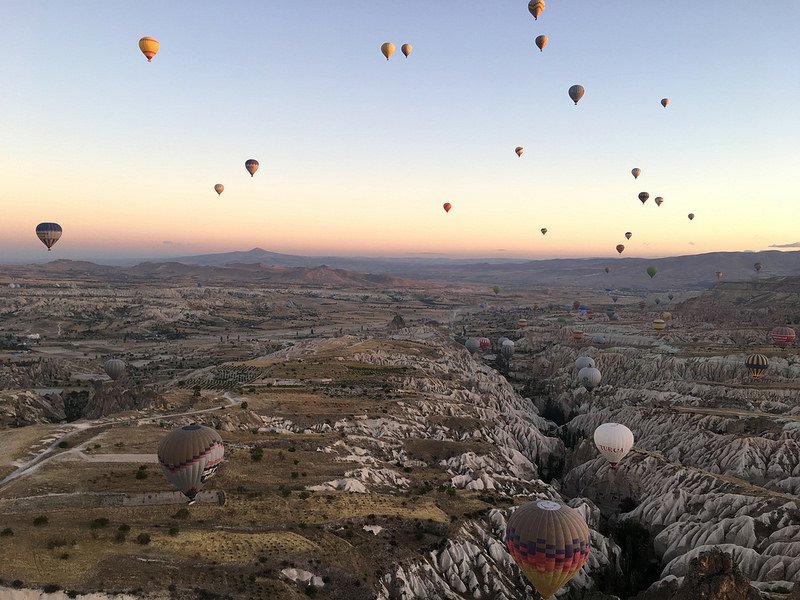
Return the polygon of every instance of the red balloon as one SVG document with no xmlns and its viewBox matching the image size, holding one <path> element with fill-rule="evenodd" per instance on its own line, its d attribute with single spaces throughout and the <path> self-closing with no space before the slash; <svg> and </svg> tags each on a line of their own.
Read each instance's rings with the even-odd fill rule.
<svg viewBox="0 0 800 600">
<path fill-rule="evenodd" d="M 448 202 L 443 204 L 443 209 L 444 207 L 445 212 L 449 213 L 449 212 L 452 207 L 451 203 Z"/>
</svg>

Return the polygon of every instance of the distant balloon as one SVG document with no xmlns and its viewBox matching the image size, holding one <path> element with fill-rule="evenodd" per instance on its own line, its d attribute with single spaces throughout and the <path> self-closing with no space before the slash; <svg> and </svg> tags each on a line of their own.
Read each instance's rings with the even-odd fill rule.
<svg viewBox="0 0 800 600">
<path fill-rule="evenodd" d="M 577 310 L 579 309 L 581 305 L 579 301 L 574 301 L 572 305 L 573 310 Z"/>
<path fill-rule="evenodd" d="M 695 217 L 694 213 L 689 213 L 688 216 L 689 220 L 693 220 Z"/>
<path fill-rule="evenodd" d="M 538 16 L 542 13 L 545 7 L 545 0 L 530 0 L 528 4 L 528 9 L 531 14 L 535 20 L 538 20 Z"/>
<path fill-rule="evenodd" d="M 660 207 L 664 200 L 663 197 L 659 197 L 661 196 L 657 197 L 656 197 L 654 201 L 655 201 L 656 205 Z"/>
<path fill-rule="evenodd" d="M 391 56 L 395 51 L 395 47 L 393 43 L 389 42 L 386 42 L 381 45 L 381 52 L 385 57 L 388 61 Z"/>
<path fill-rule="evenodd" d="M 624 251 L 625 247 L 624 245 L 620 244 L 619 243 L 616 247 L 617 252 L 620 254 Z"/>
<path fill-rule="evenodd" d="M 479 339 L 479 346 L 481 350 L 487 350 L 491 348 L 491 341 L 488 339 L 490 338 L 482 337 L 480 338 Z"/>
<path fill-rule="evenodd" d="M 521 157 L 524 152 L 524 148 L 520 146 L 519 146 L 515 148 L 515 153 L 519 156 L 517 157 Z"/>
<path fill-rule="evenodd" d="M 145 56 L 149 63 L 159 50 L 160 45 L 158 41 L 154 38 L 150 37 L 142 37 L 138 42 L 140 50 Z"/>
<path fill-rule="evenodd" d="M 496 285 L 492 287 L 492 291 L 493 291 L 495 295 L 499 295 L 500 291 L 501 291 L 501 287 L 497 285 Z"/>
<path fill-rule="evenodd" d="M 594 442 L 600 453 L 610 464 L 612 468 L 616 468 L 617 464 L 627 455 L 633 446 L 634 442 L 634 436 L 630 429 L 624 425 L 616 423 L 605 423 L 596 428 L 594 435 Z"/>
<path fill-rule="evenodd" d="M 224 185 L 219 183 L 214 186 L 214 189 L 218 195 L 221 195 L 224 190 Z"/>
<path fill-rule="evenodd" d="M 599 385 L 602 378 L 601 373 L 597 368 L 591 367 L 585 367 L 578 372 L 578 383 L 589 391 L 591 391 Z"/>
<path fill-rule="evenodd" d="M 640 200 L 644 205 L 649 198 L 649 193 L 645 192 L 642 192 L 638 194 L 639 201 Z"/>
<path fill-rule="evenodd" d="M 572 337 L 575 342 L 580 343 L 583 341 L 584 337 L 584 332 L 581 330 L 573 330 L 572 333 Z"/>
<path fill-rule="evenodd" d="M 576 359 L 575 363 L 575 367 L 578 372 L 584 368 L 588 367 L 595 368 L 595 361 L 590 357 L 586 356 L 581 356 Z"/>
<path fill-rule="evenodd" d="M 479 338 L 472 337 L 465 340 L 465 346 L 467 350 L 471 353 L 477 352 L 480 348 L 480 342 Z"/>
<path fill-rule="evenodd" d="M 675 296 L 671 293 L 668 293 L 668 299 L 671 301 L 674 297 Z"/>
<path fill-rule="evenodd" d="M 632 232 L 626 232 L 625 235 L 626 239 L 630 240 L 632 236 Z"/>
<path fill-rule="evenodd" d="M 412 50 L 412 45 L 407 43 L 404 43 L 401 47 L 401 51 L 404 55 L 406 58 L 411 54 Z"/>
<path fill-rule="evenodd" d="M 665 108 L 669 105 L 670 101 L 669 98 L 664 98 L 662 99 L 661 100 L 661 105 Z"/>
<path fill-rule="evenodd" d="M 602 346 L 606 344 L 606 340 L 604 336 L 598 334 L 593 337 L 592 342 L 596 345 Z"/>
<path fill-rule="evenodd" d="M 778 348 L 784 349 L 792 345 L 796 338 L 795 330 L 787 326 L 779 326 L 772 329 L 769 335 L 770 341 Z"/>
<path fill-rule="evenodd" d="M 447 202 L 443 204 L 443 207 L 446 213 L 449 213 L 452 207 L 452 204 L 448 202 Z"/>
<path fill-rule="evenodd" d="M 540 35 L 535 38 L 535 42 L 536 46 L 540 49 L 540 52 L 543 51 L 544 47 L 548 44 L 548 39 L 546 35 Z"/>
<path fill-rule="evenodd" d="M 618 301 L 619 297 L 615 295 L 612 296 L 612 300 L 615 304 Z"/>
<path fill-rule="evenodd" d="M 528 580 L 545 600 L 550 598 L 579 572 L 588 557 L 591 545 L 590 533 L 584 517 L 578 511 L 558 502 L 546 500 L 541 500 L 525 504 L 517 508 L 508 520 L 505 543 L 510 554 Z"/>
<path fill-rule="evenodd" d="M 657 268 L 652 266 L 651 266 L 646 269 L 647 274 L 652 278 L 657 274 Z"/>
<path fill-rule="evenodd" d="M 716 270 L 715 275 L 718 281 L 719 280 L 723 277 L 724 273 L 721 271 L 717 271 Z"/>
<path fill-rule="evenodd" d="M 634 178 L 637 180 L 641 173 L 641 169 L 639 168 L 633 168 L 631 172 Z"/>
<path fill-rule="evenodd" d="M 654 300 L 654 301 L 656 305 L 660 305 L 661 300 L 659 299 L 661 298 L 656 297 Z"/>
<path fill-rule="evenodd" d="M 541 228 L 541 230 L 540 230 L 543 236 L 544 235 L 547 233 L 548 229 L 546 228 Z"/>
<path fill-rule="evenodd" d="M 36 235 L 47 248 L 50 252 L 52 247 L 60 238 L 63 231 L 60 225 L 56 223 L 44 222 L 36 226 Z"/>
<path fill-rule="evenodd" d="M 569 96 L 573 101 L 577 105 L 580 100 L 583 96 L 585 92 L 583 86 L 577 84 L 570 87 L 568 91 Z"/>
<path fill-rule="evenodd" d="M 769 366 L 769 362 L 766 356 L 759 354 L 750 354 L 745 361 L 745 365 L 750 374 L 753 378 L 760 378 Z"/>
<path fill-rule="evenodd" d="M 522 318 L 517 320 L 517 327 L 520 328 L 524 328 L 528 326 L 528 320 L 526 319 L 522 319 Z"/>
<path fill-rule="evenodd" d="M 664 311 L 661 316 L 662 320 L 666 321 L 671 319 L 672 317 L 672 313 L 668 311 Z"/>
<path fill-rule="evenodd" d="M 213 475 L 222 462 L 224 455 L 224 448 L 221 436 L 213 429 L 195 423 L 171 431 L 160 441 L 157 454 L 162 470 L 169 481 L 192 502 L 196 495 Z"/>
<path fill-rule="evenodd" d="M 760 262 L 756 262 L 753 267 L 756 272 L 760 272 L 762 269 L 762 265 Z"/>
<path fill-rule="evenodd" d="M 666 327 L 666 323 L 664 320 L 660 319 L 656 319 L 652 322 L 652 326 L 654 330 L 659 331 L 663 331 Z"/>
<path fill-rule="evenodd" d="M 254 159 L 248 159 L 245 163 L 245 167 L 247 171 L 251 174 L 251 177 L 253 177 L 255 173 L 259 168 L 259 162 Z"/>
<path fill-rule="evenodd" d="M 113 381 L 117 381 L 125 372 L 125 365 L 124 361 L 117 359 L 110 359 L 104 363 L 104 369 L 106 373 Z"/>
<path fill-rule="evenodd" d="M 610 268 L 612 267 L 606 266 L 604 270 L 606 273 L 610 273 L 612 269 Z"/>
</svg>

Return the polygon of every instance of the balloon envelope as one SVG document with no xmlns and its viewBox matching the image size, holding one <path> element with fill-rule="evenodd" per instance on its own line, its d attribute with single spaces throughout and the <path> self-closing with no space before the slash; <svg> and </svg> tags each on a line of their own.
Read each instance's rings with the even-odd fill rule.
<svg viewBox="0 0 800 600">
<path fill-rule="evenodd" d="M 646 269 L 647 274 L 652 278 L 657 274 L 657 268 L 652 266 L 651 266 Z"/>
<path fill-rule="evenodd" d="M 558 502 L 542 500 L 523 505 L 516 509 L 509 519 L 506 532 L 506 545 L 510 554 L 526 577 L 545 600 L 549 598 L 578 573 L 588 557 L 591 545 L 588 527 L 583 517 L 578 511 Z"/>
<path fill-rule="evenodd" d="M 260 166 L 258 161 L 254 159 L 248 159 L 245 163 L 245 167 L 248 172 L 253 176 Z"/>
<path fill-rule="evenodd" d="M 632 236 L 632 232 L 626 232 L 625 235 L 626 239 L 630 240 Z"/>
<path fill-rule="evenodd" d="M 172 431 L 161 440 L 158 447 L 158 457 L 162 470 L 169 481 L 191 501 L 202 488 L 204 483 L 212 476 L 223 460 L 224 450 L 222 439 L 214 429 L 197 424 L 190 424 Z"/>
<path fill-rule="evenodd" d="M 480 342 L 479 338 L 471 337 L 466 340 L 465 345 L 466 349 L 471 353 L 477 352 L 480 348 Z"/>
<path fill-rule="evenodd" d="M 519 146 L 515 148 L 515 153 L 519 156 L 517 157 L 521 157 L 524 152 L 524 148 L 520 146 Z"/>
<path fill-rule="evenodd" d="M 756 272 L 760 272 L 762 268 L 762 264 L 760 262 L 756 262 L 754 265 L 754 269 Z"/>
<path fill-rule="evenodd" d="M 669 105 L 670 101 L 669 98 L 664 98 L 662 99 L 661 100 L 661 105 L 665 108 Z"/>
<path fill-rule="evenodd" d="M 652 326 L 654 330 L 659 331 L 663 331 L 666 327 L 666 323 L 664 320 L 660 319 L 656 319 L 652 322 Z"/>
<path fill-rule="evenodd" d="M 659 206 L 664 202 L 663 197 L 659 197 L 661 196 L 655 198 L 655 202 L 657 206 Z"/>
<path fill-rule="evenodd" d="M 543 51 L 543 48 L 547 45 L 548 41 L 548 39 L 546 35 L 540 35 L 535 38 L 535 42 L 536 46 L 541 50 L 539 51 Z"/>
<path fill-rule="evenodd" d="M 548 229 L 547 228 L 543 228 L 540 230 L 543 236 L 544 235 L 547 233 Z"/>
<path fill-rule="evenodd" d="M 381 52 L 385 57 L 388 61 L 391 56 L 395 51 L 395 47 L 393 43 L 389 42 L 386 42 L 381 45 Z"/>
<path fill-rule="evenodd" d="M 138 44 L 141 51 L 145 56 L 149 63 L 158 51 L 160 47 L 159 42 L 154 38 L 145 36 L 140 39 Z"/>
<path fill-rule="evenodd" d="M 451 203 L 448 202 L 443 204 L 443 209 L 444 207 L 445 212 L 449 213 L 449 212 L 452 207 Z"/>
<path fill-rule="evenodd" d="M 766 356 L 759 354 L 750 354 L 745 361 L 745 365 L 750 374 L 753 378 L 760 378 L 769 366 L 769 362 Z"/>
<path fill-rule="evenodd" d="M 125 365 L 124 361 L 117 359 L 110 359 L 104 363 L 104 369 L 106 373 L 112 380 L 117 381 L 124 374 L 125 370 Z"/>
<path fill-rule="evenodd" d="M 47 248 L 49 252 L 52 247 L 60 238 L 63 232 L 63 231 L 60 225 L 56 223 L 44 222 L 36 226 L 36 234 L 37 236 Z"/>
<path fill-rule="evenodd" d="M 688 216 L 689 220 L 693 220 L 695 217 L 694 213 L 689 213 Z"/>
<path fill-rule="evenodd" d="M 410 54 L 412 51 L 412 45 L 407 43 L 406 43 L 401 46 L 401 51 L 404 55 L 407 58 Z"/>
<path fill-rule="evenodd" d="M 528 4 L 528 9 L 531 14 L 535 20 L 538 20 L 538 16 L 542 13 L 545 7 L 545 0 L 530 0 Z"/>
<path fill-rule="evenodd" d="M 620 254 L 624 251 L 625 247 L 624 245 L 620 244 L 619 243 L 616 247 L 617 252 Z"/>
<path fill-rule="evenodd" d="M 585 368 L 589 367 L 593 368 L 596 366 L 594 361 L 591 357 L 585 356 L 581 356 L 576 359 L 575 364 L 575 368 L 579 371 Z"/>
<path fill-rule="evenodd" d="M 631 172 L 634 178 L 637 179 L 638 177 L 641 173 L 641 169 L 639 168 L 633 168 Z"/>
<path fill-rule="evenodd" d="M 779 326 L 772 329 L 769 335 L 770 341 L 777 347 L 783 349 L 792 345 L 796 338 L 795 330 L 787 326 Z"/>
<path fill-rule="evenodd" d="M 633 447 L 634 441 L 634 436 L 630 429 L 624 425 L 616 423 L 604 423 L 597 428 L 594 433 L 594 442 L 601 454 L 611 465 L 615 467 Z"/>
<path fill-rule="evenodd" d="M 639 200 L 644 204 L 649 198 L 649 193 L 645 192 L 642 192 L 638 194 L 638 196 Z"/>
<path fill-rule="evenodd" d="M 218 194 L 219 196 L 224 190 L 224 185 L 222 184 L 216 184 L 214 187 L 214 189 Z"/>
<path fill-rule="evenodd" d="M 577 105 L 579 101 L 583 96 L 585 92 L 583 86 L 577 84 L 570 87 L 568 91 L 569 96 L 573 101 Z"/>
<path fill-rule="evenodd" d="M 578 383 L 590 391 L 599 385 L 601 381 L 601 373 L 596 367 L 583 367 L 578 374 Z"/>
</svg>

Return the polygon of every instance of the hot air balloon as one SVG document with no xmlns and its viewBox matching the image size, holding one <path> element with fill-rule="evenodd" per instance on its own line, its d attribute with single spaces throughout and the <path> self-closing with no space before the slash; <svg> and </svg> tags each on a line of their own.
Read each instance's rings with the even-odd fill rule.
<svg viewBox="0 0 800 600">
<path fill-rule="evenodd" d="M 662 98 L 660 102 L 661 102 L 661 105 L 665 108 L 669 105 L 670 101 L 669 98 Z"/>
<path fill-rule="evenodd" d="M 769 364 L 767 357 L 761 354 L 750 354 L 745 361 L 745 365 L 752 377 L 757 379 L 761 377 L 768 368 Z"/>
<path fill-rule="evenodd" d="M 624 251 L 625 247 L 624 245 L 620 244 L 619 243 L 616 247 L 617 252 L 620 254 Z"/>
<path fill-rule="evenodd" d="M 588 367 L 593 368 L 596 366 L 594 361 L 591 357 L 585 356 L 581 356 L 576 359 L 575 363 L 575 367 L 577 371 L 581 370 Z"/>
<path fill-rule="evenodd" d="M 480 338 L 479 339 L 479 348 L 484 351 L 490 349 L 491 347 L 491 341 L 488 339 L 490 338 L 482 337 Z"/>
<path fill-rule="evenodd" d="M 792 345 L 796 338 L 796 334 L 794 330 L 787 326 L 779 326 L 772 329 L 769 335 L 769 338 L 773 345 L 779 348 L 784 349 Z"/>
<path fill-rule="evenodd" d="M 467 350 L 471 353 L 477 352 L 480 348 L 480 342 L 478 338 L 472 337 L 465 340 L 465 346 Z"/>
<path fill-rule="evenodd" d="M 597 345 L 602 346 L 606 344 L 606 340 L 604 336 L 598 334 L 594 336 L 592 340 L 593 344 Z"/>
<path fill-rule="evenodd" d="M 579 309 L 581 305 L 579 301 L 577 301 L 577 300 L 573 302 L 572 307 L 573 310 L 577 310 Z"/>
<path fill-rule="evenodd" d="M 619 300 L 618 296 L 614 295 L 613 297 L 612 295 L 612 301 L 615 303 Z"/>
<path fill-rule="evenodd" d="M 515 350 L 515 346 L 513 341 L 508 340 L 500 347 L 500 353 L 502 357 L 506 362 L 510 362 L 510 361 L 514 354 Z"/>
<path fill-rule="evenodd" d="M 656 305 L 659 305 L 660 303 L 660 298 L 656 297 L 654 301 Z"/>
<path fill-rule="evenodd" d="M 655 201 L 656 205 L 660 207 L 660 205 L 664 202 L 663 197 L 659 197 L 656 197 L 654 201 Z"/>
<path fill-rule="evenodd" d="M 652 326 L 654 330 L 659 331 L 663 331 L 666 327 L 666 323 L 664 320 L 660 319 L 656 319 L 652 322 Z"/>
<path fill-rule="evenodd" d="M 525 504 L 516 509 L 509 519 L 506 532 L 506 545 L 510 554 L 528 580 L 544 599 L 547 600 L 577 574 L 588 557 L 591 545 L 588 527 L 580 512 L 563 504 L 547 500 L 541 500 Z"/>
<path fill-rule="evenodd" d="M 447 202 L 443 204 L 443 207 L 446 213 L 448 214 L 452 207 L 451 203 Z"/>
<path fill-rule="evenodd" d="M 657 274 L 657 268 L 651 266 L 646 269 L 647 274 L 652 278 Z"/>
<path fill-rule="evenodd" d="M 630 240 L 632 236 L 632 232 L 626 232 L 625 235 L 626 239 Z"/>
<path fill-rule="evenodd" d="M 671 293 L 668 293 L 668 299 L 671 301 L 674 297 L 675 296 Z"/>
<path fill-rule="evenodd" d="M 224 185 L 219 183 L 214 186 L 214 190 L 218 193 L 219 196 L 224 190 Z"/>
<path fill-rule="evenodd" d="M 543 51 L 544 47 L 548 44 L 548 39 L 546 35 L 540 35 L 535 38 L 535 42 L 536 46 L 540 49 L 540 52 Z"/>
<path fill-rule="evenodd" d="M 499 294 L 501 290 L 500 286 L 496 285 L 492 287 L 492 291 L 493 291 L 495 295 L 499 295 Z"/>
<path fill-rule="evenodd" d="M 646 308 L 647 304 L 645 300 L 642 300 L 638 302 L 638 307 L 643 310 L 644 309 Z"/>
<path fill-rule="evenodd" d="M 719 281 L 722 277 L 724 273 L 722 271 L 718 271 L 714 273 L 716 277 Z"/>
<path fill-rule="evenodd" d="M 509 338 L 505 336 L 500 336 L 502 337 L 498 338 L 497 343 L 498 347 L 502 347 L 503 343 L 508 340 L 509 340 Z"/>
<path fill-rule="evenodd" d="M 145 56 L 149 63 L 158 51 L 160 46 L 159 42 L 155 38 L 149 37 L 142 37 L 138 42 L 140 50 Z"/>
<path fill-rule="evenodd" d="M 520 146 L 519 146 L 515 148 L 515 153 L 519 156 L 517 157 L 521 157 L 524 152 L 524 148 Z"/>
<path fill-rule="evenodd" d="M 117 381 L 124 374 L 125 370 L 125 365 L 124 361 L 117 359 L 109 359 L 104 364 L 104 369 L 106 373 L 113 381 Z"/>
<path fill-rule="evenodd" d="M 578 383 L 589 391 L 591 391 L 599 385 L 601 381 L 601 373 L 596 367 L 585 367 L 578 372 Z"/>
<path fill-rule="evenodd" d="M 580 343 L 583 341 L 584 337 L 584 332 L 581 330 L 573 330 L 572 333 L 572 337 L 575 342 Z"/>
<path fill-rule="evenodd" d="M 395 47 L 393 43 L 389 42 L 386 42 L 381 45 L 381 52 L 385 57 L 387 62 L 395 50 Z"/>
<path fill-rule="evenodd" d="M 577 84 L 570 87 L 568 91 L 569 96 L 574 102 L 576 106 L 579 101 L 583 96 L 585 92 L 583 86 Z"/>
<path fill-rule="evenodd" d="M 545 7 L 545 0 L 530 0 L 528 4 L 528 9 L 531 14 L 535 20 L 538 20 L 538 16 L 542 13 Z"/>
<path fill-rule="evenodd" d="M 754 269 L 757 273 L 761 271 L 762 269 L 762 265 L 760 262 L 756 262 L 753 267 Z"/>
<path fill-rule="evenodd" d="M 207 480 L 212 477 L 216 470 L 222 462 L 224 455 L 224 447 L 220 435 L 213 429 L 197 424 L 191 424 L 173 430 L 163 438 L 159 444 L 157 454 L 162 470 L 169 481 L 192 502 Z"/>
<path fill-rule="evenodd" d="M 616 468 L 617 464 L 627 455 L 633 446 L 634 442 L 634 436 L 630 429 L 624 425 L 616 423 L 605 423 L 598 426 L 594 433 L 594 442 L 600 453 L 610 464 L 612 468 Z"/>
<path fill-rule="evenodd" d="M 667 311 L 664 311 L 661 316 L 662 320 L 666 321 L 671 319 L 673 317 L 672 316 L 671 312 Z"/>
<path fill-rule="evenodd" d="M 254 159 L 248 159 L 245 163 L 245 168 L 251 175 L 252 178 L 258 169 L 260 165 L 258 161 Z"/>
<path fill-rule="evenodd" d="M 694 219 L 695 217 L 694 213 L 690 213 L 689 212 L 688 217 L 690 221 Z"/>
<path fill-rule="evenodd" d="M 404 43 L 401 47 L 401 51 L 404 55 L 406 58 L 411 54 L 412 50 L 412 45 L 407 43 Z"/>
<path fill-rule="evenodd" d="M 610 268 L 612 267 L 606 266 L 604 269 L 604 270 L 606 273 L 610 273 L 612 269 Z"/>
<path fill-rule="evenodd" d="M 524 328 L 528 326 L 528 322 L 527 319 L 526 319 L 520 318 L 522 319 L 518 319 L 517 323 L 517 327 L 520 328 Z"/>
<path fill-rule="evenodd" d="M 637 179 L 641 173 L 641 169 L 639 168 L 633 168 L 631 172 L 634 178 Z"/>
<path fill-rule="evenodd" d="M 540 230 L 543 236 L 544 235 L 547 233 L 548 229 L 546 228 L 541 228 L 541 230 Z"/>
<path fill-rule="evenodd" d="M 649 198 L 649 193 L 645 192 L 642 192 L 638 194 L 639 201 L 640 200 L 644 205 Z"/>
<path fill-rule="evenodd" d="M 37 236 L 47 248 L 50 252 L 52 247 L 60 238 L 63 231 L 60 225 L 56 223 L 45 222 L 38 224 L 35 231 Z"/>
</svg>

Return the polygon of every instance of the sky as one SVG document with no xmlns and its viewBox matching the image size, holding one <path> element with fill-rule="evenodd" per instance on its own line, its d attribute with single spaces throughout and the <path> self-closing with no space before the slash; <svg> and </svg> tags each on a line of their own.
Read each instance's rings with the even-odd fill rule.
<svg viewBox="0 0 800 600">
<path fill-rule="evenodd" d="M 663 256 L 716 251 L 757 250 L 800 240 L 795 209 L 800 199 L 800 35 L 800 1 L 784 0 L 757 3 L 735 0 L 616 1 L 550 0 L 537 22 L 527 11 L 527 1 L 371 0 L 110 2 L 97 0 L 8 2 L 3 7 L 5 51 L 0 58 L 0 262 L 65 258 L 158 257 L 261 248 L 293 254 L 498 256 L 531 257 L 617 256 L 615 245 L 625 243 L 625 256 Z M 37 222 L 60 222 L 65 233 L 49 255 L 34 233 Z M 149 64 L 136 45 L 143 35 L 159 39 L 160 52 Z M 566 93 L 571 84 L 583 84 L 587 93 L 576 107 Z M 252 179 L 243 166 L 248 157 L 259 160 L 261 168 Z M 389 62 L 379 52 L 385 40 L 398 46 Z M 533 43 L 539 33 L 550 39 L 543 53 Z M 406 41 L 414 46 L 407 60 L 399 50 Z M 651 195 L 644 207 L 636 197 L 642 190 Z M 212 190 L 216 182 L 226 185 L 221 198 Z M 643 169 L 638 181 L 629 174 L 634 166 Z"/>
</svg>

